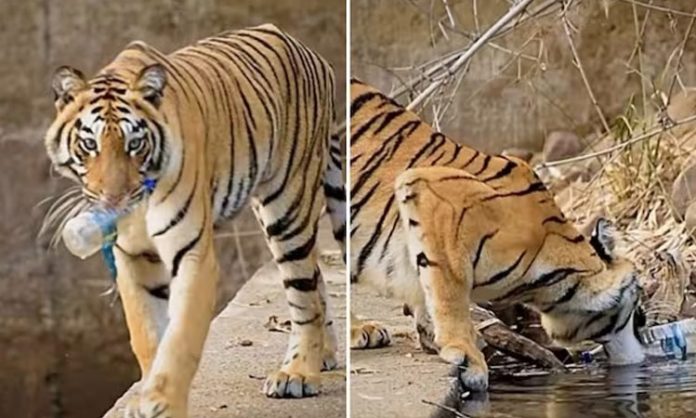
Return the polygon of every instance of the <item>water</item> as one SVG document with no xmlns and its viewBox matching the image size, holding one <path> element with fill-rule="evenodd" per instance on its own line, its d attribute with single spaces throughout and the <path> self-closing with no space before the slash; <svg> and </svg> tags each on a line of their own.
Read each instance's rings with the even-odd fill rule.
<svg viewBox="0 0 696 418">
<path fill-rule="evenodd" d="M 685 361 L 671 360 L 657 360 L 638 366 L 608 368 L 602 365 L 594 365 L 566 374 L 551 375 L 513 376 L 492 372 L 490 393 L 470 396 L 462 402 L 459 395 L 453 389 L 442 404 L 442 410 L 434 416 L 439 418 L 464 416 L 482 418 L 606 418 L 624 417 L 659 418 L 696 418 L 696 357 L 691 357 Z M 453 408 L 461 413 L 449 412 L 444 408 Z"/>
</svg>

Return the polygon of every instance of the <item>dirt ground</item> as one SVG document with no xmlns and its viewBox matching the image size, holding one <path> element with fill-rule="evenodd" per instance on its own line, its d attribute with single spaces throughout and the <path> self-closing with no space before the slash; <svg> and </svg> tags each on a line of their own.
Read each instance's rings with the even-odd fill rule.
<svg viewBox="0 0 696 418">
<path fill-rule="evenodd" d="M 403 315 L 401 305 L 395 300 L 378 296 L 374 290 L 364 285 L 352 286 L 351 295 L 351 307 L 358 316 L 377 320 L 387 325 L 392 333 L 392 346 L 379 349 L 351 351 L 351 417 L 356 418 L 393 418 L 423 418 L 439 412 L 439 408 L 426 403 L 431 402 L 440 403 L 445 396 L 450 386 L 449 367 L 436 356 L 427 354 L 420 349 L 414 327 L 410 318 Z"/>
<path fill-rule="evenodd" d="M 296 400 L 279 400 L 266 398 L 261 392 L 264 377 L 279 366 L 285 351 L 288 334 L 280 332 L 270 332 L 264 326 L 272 315 L 276 315 L 281 323 L 289 318 L 283 288 L 275 266 L 271 262 L 259 270 L 244 286 L 230 303 L 214 321 L 206 345 L 201 365 L 193 384 L 189 407 L 190 418 L 260 418 L 265 417 L 344 418 L 346 407 L 345 366 L 340 367 L 337 371 L 325 373 L 320 395 L 316 397 Z M 320 248 L 332 250 L 323 256 L 321 268 L 327 283 L 330 303 L 336 320 L 340 343 L 339 352 L 339 364 L 345 364 L 345 313 L 346 283 L 344 266 L 334 244 L 320 235 Z M 123 407 L 134 387 L 103 418 L 121 418 Z"/>
</svg>

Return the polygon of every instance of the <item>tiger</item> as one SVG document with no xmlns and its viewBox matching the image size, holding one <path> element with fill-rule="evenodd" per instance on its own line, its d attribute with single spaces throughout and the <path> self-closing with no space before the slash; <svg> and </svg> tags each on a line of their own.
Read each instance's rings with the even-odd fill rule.
<svg viewBox="0 0 696 418">
<path fill-rule="evenodd" d="M 131 345 L 142 374 L 139 391 L 126 408 L 125 417 L 186 417 L 190 389 L 214 312 L 219 272 L 213 236 L 215 228 L 250 206 L 258 219 L 282 279 L 292 324 L 287 351 L 278 371 L 267 376 L 262 391 L 270 398 L 300 398 L 319 394 L 321 370 L 337 368 L 337 338 L 318 261 L 316 239 L 319 219 L 326 206 L 337 242 L 345 244 L 346 200 L 339 138 L 333 135 L 335 80 L 333 68 L 325 59 L 272 24 L 225 32 L 167 54 L 139 40 L 131 43 L 89 81 L 80 71 L 64 65 L 56 70 L 52 82 L 57 113 L 45 136 L 45 147 L 54 170 L 76 182 L 81 191 L 79 211 L 95 206 L 132 209 L 118 221 L 115 247 L 116 281 L 130 335 Z"/>
<path fill-rule="evenodd" d="M 635 265 L 616 251 L 616 229 L 606 218 L 597 222 L 590 239 L 578 231 L 557 206 L 552 195 L 526 163 L 513 157 L 486 154 L 452 140 L 376 89 L 356 79 L 350 81 L 350 265 L 352 282 L 367 282 L 402 300 L 414 317 L 421 344 L 426 351 L 436 351 L 442 360 L 457 366 L 459 380 L 467 390 L 486 391 L 488 386 L 488 369 L 484 356 L 476 344 L 476 332 L 469 313 L 473 302 L 524 303 L 540 313 L 542 326 L 552 339 L 565 346 L 586 340 L 612 344 L 621 351 L 620 362 L 634 363 L 643 361 L 643 351 L 637 338 L 634 321 L 640 289 Z M 383 325 L 375 321 L 359 320 L 351 323 L 351 347 L 359 349 L 389 345 L 390 335 Z"/>
</svg>

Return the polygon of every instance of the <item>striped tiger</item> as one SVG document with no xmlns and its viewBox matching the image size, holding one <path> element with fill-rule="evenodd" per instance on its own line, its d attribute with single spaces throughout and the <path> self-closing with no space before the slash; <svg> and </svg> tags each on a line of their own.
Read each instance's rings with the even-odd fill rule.
<svg viewBox="0 0 696 418">
<path fill-rule="evenodd" d="M 345 242 L 345 195 L 339 138 L 332 135 L 335 87 L 333 70 L 322 57 L 271 24 L 223 33 L 166 55 L 142 42 L 132 42 L 93 78 L 87 81 L 78 70 L 61 66 L 53 78 L 57 115 L 45 136 L 45 146 L 53 166 L 61 174 L 76 181 L 81 189 L 80 198 L 70 213 L 98 204 L 114 208 L 133 207 L 133 211 L 119 221 L 116 248 L 117 286 L 122 300 L 133 349 L 143 374 L 139 395 L 128 405 L 127 417 L 186 417 L 190 383 L 196 371 L 214 311 L 219 271 L 213 239 L 214 226 L 232 218 L 250 202 L 260 223 L 283 280 L 292 325 L 287 352 L 279 371 L 268 376 L 263 391 L 269 397 L 304 397 L 318 394 L 321 370 L 336 367 L 337 341 L 317 260 L 316 242 L 318 221 L 326 202 L 337 241 Z M 146 181 L 157 182 L 151 193 L 144 193 Z"/>
<path fill-rule="evenodd" d="M 487 389 L 487 364 L 476 344 L 476 333 L 470 318 L 470 303 L 490 302 L 525 303 L 540 312 L 544 329 L 554 340 L 566 345 L 585 340 L 621 342 L 627 352 L 622 359 L 631 362 L 642 362 L 642 350 L 634 334 L 633 315 L 638 299 L 639 288 L 633 263 L 614 254 L 613 228 L 606 220 L 598 221 L 591 239 L 584 237 L 562 214 L 544 185 L 522 160 L 485 154 L 454 142 L 375 89 L 355 80 L 351 80 L 351 195 L 350 265 L 353 281 L 372 283 L 404 301 L 413 313 L 423 349 L 438 351 L 441 358 L 460 367 L 460 381 L 469 389 L 478 391 Z M 351 326 L 351 347 L 364 348 L 389 344 L 389 335 L 381 324 L 371 321 L 356 321 Z"/>
</svg>

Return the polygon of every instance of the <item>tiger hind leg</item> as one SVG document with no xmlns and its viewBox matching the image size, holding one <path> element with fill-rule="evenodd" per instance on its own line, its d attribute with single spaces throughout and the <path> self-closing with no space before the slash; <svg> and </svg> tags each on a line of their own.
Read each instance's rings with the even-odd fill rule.
<svg viewBox="0 0 696 418">
<path fill-rule="evenodd" d="M 331 136 L 329 143 L 329 150 L 324 177 L 324 192 L 326 199 L 327 212 L 330 218 L 334 237 L 341 247 L 342 254 L 345 262 L 346 260 L 346 193 L 344 179 L 342 156 L 341 150 L 343 146 L 340 135 L 335 134 Z"/>
<path fill-rule="evenodd" d="M 391 341 L 391 336 L 387 328 L 379 322 L 360 319 L 351 313 L 351 320 L 350 324 L 351 328 L 351 343 L 350 347 L 353 349 L 367 349 L 384 347 L 390 345 Z"/>
<path fill-rule="evenodd" d="M 323 321 L 324 325 L 324 333 L 322 355 L 322 371 L 326 371 L 336 369 L 338 366 L 338 361 L 336 355 L 338 349 L 337 332 L 336 334 L 334 319 L 327 301 L 328 301 L 325 282 L 320 275 L 319 277 L 318 288 L 322 310 L 324 315 Z"/>
<path fill-rule="evenodd" d="M 345 263 L 346 257 L 346 194 L 344 180 L 342 154 L 343 145 L 339 134 L 335 133 L 329 139 L 328 154 L 323 179 L 323 188 L 326 201 L 326 210 L 331 221 L 333 236 L 338 243 Z M 323 281 L 319 282 L 319 290 L 325 314 L 324 325 L 325 323 L 324 337 L 323 370 L 330 370 L 337 367 L 336 352 L 338 348 L 334 321 L 330 311 L 326 304 L 326 291 Z"/>
<path fill-rule="evenodd" d="M 434 326 L 434 340 L 441 358 L 459 367 L 458 377 L 465 387 L 474 391 L 484 391 L 488 385 L 488 371 L 484 356 L 476 344 L 476 332 L 469 313 L 473 271 L 472 265 L 462 257 L 448 257 L 452 251 L 457 252 L 457 243 L 451 241 L 457 225 L 446 225 L 454 217 L 452 212 L 458 208 L 441 200 L 447 184 L 457 178 L 472 177 L 464 171 L 440 167 L 409 169 L 398 177 L 395 185 L 400 214 L 407 236 L 410 261 L 417 270 L 425 295 L 426 306 Z M 467 189 L 459 187 L 457 193 Z"/>
</svg>

